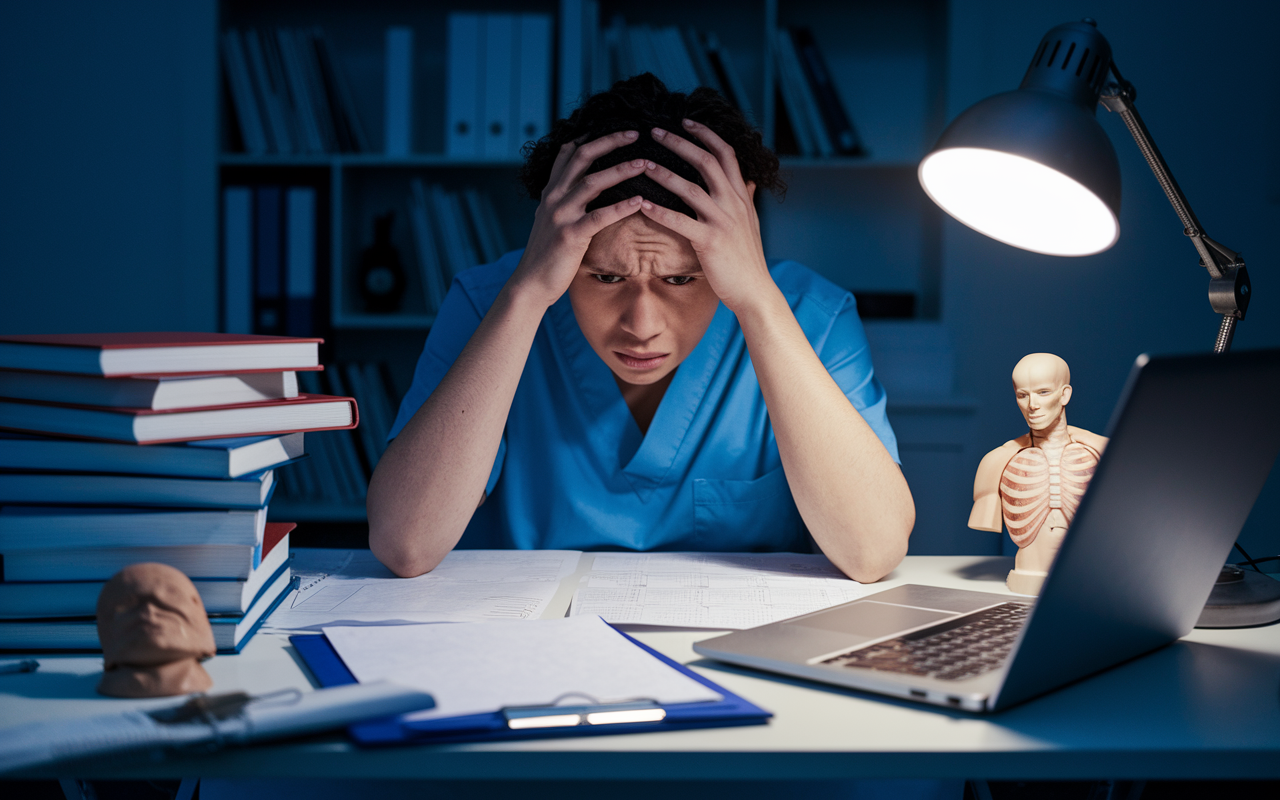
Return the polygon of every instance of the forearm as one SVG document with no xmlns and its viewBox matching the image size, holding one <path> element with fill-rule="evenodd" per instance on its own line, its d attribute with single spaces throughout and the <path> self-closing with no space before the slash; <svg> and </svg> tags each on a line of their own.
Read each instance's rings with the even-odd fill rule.
<svg viewBox="0 0 1280 800">
<path fill-rule="evenodd" d="M 757 302 L 736 310 L 765 400 L 787 479 L 801 515 L 819 547 L 837 567 L 854 579 L 865 582 L 876 581 L 894 568 L 905 554 L 915 515 L 914 506 L 905 478 L 882 443 L 828 373 L 805 336 L 781 293 L 772 288 Z"/>
<path fill-rule="evenodd" d="M 499 296 L 448 373 L 384 453 L 370 482 L 367 505 L 371 548 L 379 560 L 399 576 L 413 576 L 432 570 L 459 540 L 483 496 L 515 392 L 546 305 L 525 301 L 510 283 Z"/>
</svg>

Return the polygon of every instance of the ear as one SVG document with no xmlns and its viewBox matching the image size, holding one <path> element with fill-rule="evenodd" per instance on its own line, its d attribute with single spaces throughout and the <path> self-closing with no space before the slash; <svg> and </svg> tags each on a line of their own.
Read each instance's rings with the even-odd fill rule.
<svg viewBox="0 0 1280 800">
<path fill-rule="evenodd" d="M 746 185 L 747 191 L 748 189 L 749 198 L 753 200 L 754 196 L 757 186 L 756 182 L 752 181 L 747 181 Z"/>
<path fill-rule="evenodd" d="M 1072 387 L 1069 385 L 1065 385 L 1062 390 L 1062 394 L 1061 405 L 1064 406 L 1068 405 L 1072 394 Z"/>
</svg>

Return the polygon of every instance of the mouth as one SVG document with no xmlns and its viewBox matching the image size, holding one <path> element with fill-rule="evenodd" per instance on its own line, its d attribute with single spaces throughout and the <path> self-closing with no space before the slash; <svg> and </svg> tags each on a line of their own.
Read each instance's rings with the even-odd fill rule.
<svg viewBox="0 0 1280 800">
<path fill-rule="evenodd" d="M 629 368 L 639 370 L 646 370 L 653 369 L 661 365 L 670 354 L 666 353 L 642 353 L 630 351 L 614 351 L 615 355 L 621 363 Z"/>
</svg>

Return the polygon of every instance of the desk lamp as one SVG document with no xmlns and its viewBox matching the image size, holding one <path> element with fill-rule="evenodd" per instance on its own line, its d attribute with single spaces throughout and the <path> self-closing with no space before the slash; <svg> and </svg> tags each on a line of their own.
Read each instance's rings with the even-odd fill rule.
<svg viewBox="0 0 1280 800">
<path fill-rule="evenodd" d="M 1061 256 L 1085 256 L 1105 251 L 1118 240 L 1121 185 L 1119 164 L 1113 145 L 1094 115 L 1099 104 L 1121 116 L 1177 214 L 1210 279 L 1208 292 L 1211 308 L 1222 317 L 1214 347 L 1216 353 L 1229 351 L 1237 322 L 1244 319 L 1250 297 L 1250 283 L 1242 256 L 1207 237 L 1136 109 L 1134 86 L 1123 78 L 1111 59 L 1111 47 L 1092 19 L 1058 25 L 1043 37 L 1018 89 L 989 97 L 961 113 L 944 131 L 933 149 L 920 163 L 918 174 L 924 190 L 935 203 L 963 224 L 1001 242 L 1033 252 Z M 1232 627 L 1270 623 L 1280 619 L 1280 581 L 1225 565 L 1199 623 L 1199 627 Z"/>
</svg>

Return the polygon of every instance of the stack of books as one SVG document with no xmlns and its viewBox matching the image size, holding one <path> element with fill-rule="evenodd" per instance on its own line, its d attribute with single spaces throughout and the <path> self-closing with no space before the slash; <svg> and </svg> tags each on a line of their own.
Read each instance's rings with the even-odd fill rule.
<svg viewBox="0 0 1280 800">
<path fill-rule="evenodd" d="M 267 507 L 275 486 L 275 469 L 304 455 L 303 432 L 355 428 L 359 418 L 354 398 L 298 393 L 298 371 L 318 370 L 318 339 L 203 333 L 127 333 L 0 336 L 0 651 L 98 650 L 94 607 L 103 583 L 127 564 L 158 561 L 176 567 L 193 580 L 206 606 L 219 652 L 237 652 L 286 593 L 291 581 L 288 535 L 293 523 L 267 523 Z"/>
</svg>

